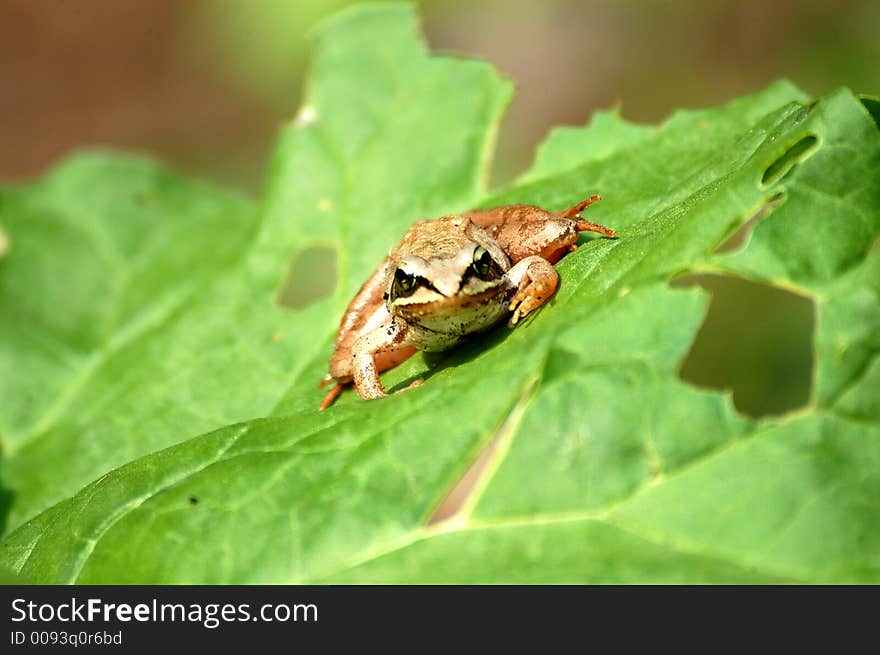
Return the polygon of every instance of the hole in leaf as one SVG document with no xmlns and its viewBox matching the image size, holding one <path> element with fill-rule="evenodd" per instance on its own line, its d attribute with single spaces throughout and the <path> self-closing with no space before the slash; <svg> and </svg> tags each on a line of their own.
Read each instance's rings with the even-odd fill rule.
<svg viewBox="0 0 880 655">
<path fill-rule="evenodd" d="M 766 202 L 744 223 L 714 249 L 713 253 L 729 253 L 737 250 L 741 248 L 747 243 L 752 231 L 756 225 L 772 211 L 777 206 L 783 202 L 785 196 L 784 192 L 779 192 L 773 196 Z"/>
<path fill-rule="evenodd" d="M 292 261 L 287 274 L 277 296 L 277 304 L 294 310 L 308 305 L 330 294 L 335 289 L 337 281 L 337 251 L 333 248 L 322 246 L 316 246 L 304 250 L 298 253 Z"/>
<path fill-rule="evenodd" d="M 679 375 L 682 380 L 700 387 L 732 391 L 734 404 L 739 411 L 754 418 L 787 413 L 806 405 L 810 400 L 814 361 L 813 340 L 815 321 L 815 306 L 811 299 L 775 286 L 722 275 L 686 275 L 671 282 L 676 287 L 699 285 L 712 294 L 708 312 L 689 350 L 679 368 Z"/>
<path fill-rule="evenodd" d="M 818 142 L 818 138 L 812 135 L 808 135 L 797 142 L 792 146 L 780 157 L 768 166 L 762 177 L 761 184 L 765 186 L 772 184 L 780 180 L 794 168 L 798 164 L 807 158 L 814 152 Z"/>
<path fill-rule="evenodd" d="M 880 98 L 877 98 L 869 96 L 861 96 L 860 99 L 864 107 L 865 107 L 879 129 L 880 129 Z"/>
</svg>

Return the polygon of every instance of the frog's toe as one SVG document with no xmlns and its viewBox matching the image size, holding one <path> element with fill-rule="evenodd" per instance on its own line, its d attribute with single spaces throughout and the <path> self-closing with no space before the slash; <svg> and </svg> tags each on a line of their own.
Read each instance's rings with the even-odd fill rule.
<svg viewBox="0 0 880 655">
<path fill-rule="evenodd" d="M 323 411 L 329 407 L 343 391 L 346 385 L 342 383 L 336 382 L 338 383 L 327 392 L 319 406 L 319 411 Z"/>
<path fill-rule="evenodd" d="M 514 311 L 511 317 L 508 321 L 508 327 L 513 328 L 517 323 L 520 317 L 520 312 L 518 308 L 514 310 Z"/>
<path fill-rule="evenodd" d="M 422 385 L 425 381 L 424 378 L 417 378 L 405 387 L 394 392 L 395 394 L 404 392 Z"/>
<path fill-rule="evenodd" d="M 511 300 L 508 308 L 512 313 L 512 314 L 508 322 L 508 327 L 513 328 L 519 320 L 522 314 L 522 303 L 524 298 L 522 293 L 517 293 Z"/>
<path fill-rule="evenodd" d="M 513 328 L 518 323 L 520 319 L 525 317 L 531 312 L 533 308 L 529 298 L 526 298 L 521 301 L 516 303 L 513 307 L 513 312 L 508 322 L 508 327 Z"/>
<path fill-rule="evenodd" d="M 550 290 L 548 286 L 542 283 L 531 284 L 524 292 L 518 293 L 513 299 L 510 306 L 513 313 L 508 323 L 510 327 L 515 326 L 519 320 L 527 316 L 542 305 L 543 305 L 549 295 Z"/>
</svg>

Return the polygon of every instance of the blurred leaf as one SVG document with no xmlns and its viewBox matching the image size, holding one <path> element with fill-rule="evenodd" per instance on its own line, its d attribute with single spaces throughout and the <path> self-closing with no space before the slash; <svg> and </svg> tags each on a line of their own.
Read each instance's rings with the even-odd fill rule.
<svg viewBox="0 0 880 655">
<path fill-rule="evenodd" d="M 3 422 L 6 445 L 18 443 L 3 466 L 3 483 L 15 494 L 2 561 L 36 582 L 666 582 L 879 581 L 880 430 L 875 403 L 880 284 L 880 135 L 862 103 L 845 89 L 806 106 L 803 94 L 784 82 L 718 109 L 679 113 L 658 129 L 630 126 L 607 114 L 584 130 L 556 133 L 519 184 L 488 197 L 483 188 L 488 147 L 511 88 L 481 63 L 425 56 L 409 8 L 368 6 L 347 12 L 323 28 L 309 97 L 295 124 L 283 130 L 254 238 L 219 238 L 238 258 L 222 267 L 219 257 L 184 274 L 157 259 L 156 284 L 119 293 L 117 302 L 157 318 L 130 343 L 115 333 L 123 321 L 101 323 L 120 349 L 96 348 L 92 316 L 102 316 L 101 269 L 76 269 L 79 291 L 69 303 L 57 272 L 76 258 L 66 239 L 47 240 L 34 268 L 27 295 L 42 309 L 2 323 L 15 333 L 0 362 L 6 380 L 47 332 L 61 356 L 78 347 L 97 360 L 84 370 L 73 364 L 73 386 L 44 363 L 47 386 L 6 384 Z M 391 387 L 416 373 L 430 378 L 418 390 L 365 404 L 349 394 L 328 412 L 315 410 L 334 326 L 348 298 L 410 222 L 482 203 L 529 202 L 561 209 L 598 190 L 604 198 L 589 217 L 617 228 L 620 239 L 590 241 L 559 264 L 562 286 L 550 305 L 511 332 L 503 326 L 437 359 L 417 358 L 385 377 Z M 689 387 L 675 373 L 704 315 L 707 295 L 698 289 L 674 290 L 666 282 L 682 272 L 740 275 L 793 289 L 816 302 L 816 382 L 810 406 L 784 417 L 754 421 L 736 414 L 727 396 Z M 286 271 L 303 251 L 328 246 L 338 249 L 336 293 L 293 312 L 272 304 Z M 67 207 L 46 182 L 5 195 L 0 218 L 14 239 L 43 216 L 42 204 Z M 488 466 L 462 507 L 448 521 L 431 524 L 428 518 L 478 453 L 491 444 Z M 96 205 L 113 209 L 116 177 L 79 187 L 69 220 L 88 224 Z M 15 249 L 0 266 L 4 318 L 32 264 Z M 171 280 L 198 276 L 197 290 L 165 317 L 150 309 Z M 712 254 L 716 246 L 772 199 L 777 201 L 739 252 Z M 85 232 L 89 249 L 105 245 L 111 228 L 127 234 L 127 219 Z M 167 247 L 188 261 L 206 237 L 199 231 Z M 816 145 L 773 166 L 808 136 Z M 224 196 L 199 187 L 192 196 L 225 204 Z M 182 209 L 162 214 L 171 228 L 186 218 Z M 66 182 L 70 166 L 53 176 Z"/>
<path fill-rule="evenodd" d="M 244 3 L 233 0 L 201 0 L 191 5 L 187 45 L 207 46 L 212 55 L 205 63 L 215 68 L 217 72 L 228 76 L 258 97 L 277 105 L 288 107 L 298 90 L 291 80 L 299 81 L 308 52 L 306 34 L 319 20 L 353 1 L 351 0 L 254 0 Z"/>
</svg>

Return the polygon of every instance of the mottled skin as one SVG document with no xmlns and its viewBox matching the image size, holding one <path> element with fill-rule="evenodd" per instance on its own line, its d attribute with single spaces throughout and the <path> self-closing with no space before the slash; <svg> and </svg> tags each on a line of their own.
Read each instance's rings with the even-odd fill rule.
<svg viewBox="0 0 880 655">
<path fill-rule="evenodd" d="M 579 212 L 600 198 L 595 195 L 558 214 L 531 205 L 511 205 L 418 222 L 412 226 L 351 301 L 341 321 L 324 384 L 335 380 L 336 384 L 326 395 L 319 408 L 326 409 L 352 380 L 362 398 L 371 399 L 386 396 L 378 374 L 397 365 L 418 350 L 441 351 L 450 348 L 468 334 L 487 329 L 508 315 L 510 328 L 549 299 L 558 287 L 558 276 L 552 265 L 575 248 L 580 231 L 590 231 L 614 238 L 612 229 L 580 219 Z"/>
</svg>

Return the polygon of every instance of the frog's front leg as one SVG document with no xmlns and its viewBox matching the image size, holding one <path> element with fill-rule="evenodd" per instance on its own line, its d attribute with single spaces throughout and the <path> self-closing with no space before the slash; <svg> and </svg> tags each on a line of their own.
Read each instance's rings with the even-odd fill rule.
<svg viewBox="0 0 880 655">
<path fill-rule="evenodd" d="M 532 255 L 521 260 L 509 270 L 507 276 L 516 291 L 509 304 L 512 315 L 508 322 L 509 327 L 515 326 L 518 321 L 542 305 L 554 294 L 558 284 L 558 275 L 552 264 L 541 256 Z"/>
<path fill-rule="evenodd" d="M 371 331 L 358 338 L 352 346 L 351 357 L 352 374 L 355 386 L 362 399 L 374 399 L 387 395 L 381 383 L 375 359 L 376 355 L 414 346 L 408 327 L 392 318 Z"/>
</svg>

